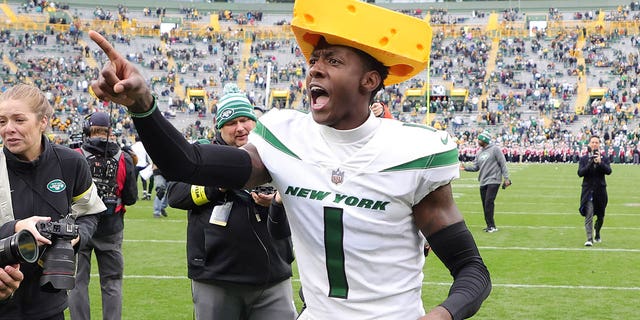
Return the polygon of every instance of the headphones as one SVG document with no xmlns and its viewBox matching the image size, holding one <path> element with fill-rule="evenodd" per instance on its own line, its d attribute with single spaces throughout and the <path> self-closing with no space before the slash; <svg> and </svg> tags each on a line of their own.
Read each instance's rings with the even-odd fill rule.
<svg viewBox="0 0 640 320">
<path fill-rule="evenodd" d="M 83 121 L 82 132 L 85 137 L 87 137 L 90 135 L 90 131 L 91 123 L 90 119 L 93 114 L 94 113 L 89 113 L 91 114 L 85 115 Z"/>
</svg>

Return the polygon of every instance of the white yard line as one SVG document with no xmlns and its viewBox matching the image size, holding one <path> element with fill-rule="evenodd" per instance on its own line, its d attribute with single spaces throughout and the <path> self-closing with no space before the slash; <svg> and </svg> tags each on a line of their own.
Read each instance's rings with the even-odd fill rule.
<svg viewBox="0 0 640 320">
<path fill-rule="evenodd" d="M 518 288 L 543 289 L 568 289 L 575 290 L 573 289 L 586 290 L 608 290 L 631 291 L 640 291 L 640 287 L 626 287 L 604 286 L 584 286 L 562 285 L 533 284 L 508 284 L 492 283 L 492 287 Z M 424 281 L 422 285 L 434 285 L 450 287 L 452 283 L 440 282 L 430 282 Z"/>
<path fill-rule="evenodd" d="M 484 250 L 500 250 L 523 251 L 583 251 L 587 250 L 589 251 L 612 252 L 633 252 L 635 253 L 640 252 L 640 249 L 635 249 L 613 248 L 607 248 L 587 247 L 589 248 L 581 247 L 577 247 L 573 248 L 569 247 L 563 248 L 556 248 L 534 247 L 536 248 L 528 247 L 500 247 L 484 246 L 480 246 L 479 249 Z"/>
<path fill-rule="evenodd" d="M 559 285 L 537 284 L 518 284 L 492 283 L 492 287 L 514 288 L 537 289 L 558 289 L 581 290 L 605 290 L 628 291 L 640 291 L 640 287 L 627 287 L 605 286 L 585 286 L 581 285 L 577 286 L 569 285 Z M 187 276 L 169 276 L 147 275 L 124 275 L 124 279 L 138 279 L 161 280 L 188 280 Z M 451 286 L 451 282 L 433 282 L 423 281 L 423 285 L 434 285 L 447 287 Z M 295 278 L 291 280 L 293 282 L 300 283 L 299 279 Z M 91 274 L 91 277 L 98 278 L 99 274 Z"/>
</svg>

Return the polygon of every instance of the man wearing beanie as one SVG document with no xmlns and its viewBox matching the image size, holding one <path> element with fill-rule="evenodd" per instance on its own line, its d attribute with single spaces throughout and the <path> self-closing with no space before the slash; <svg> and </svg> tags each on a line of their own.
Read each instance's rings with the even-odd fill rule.
<svg viewBox="0 0 640 320">
<path fill-rule="evenodd" d="M 293 297 L 291 284 L 293 252 L 288 224 L 283 206 L 272 202 L 275 197 L 274 193 L 251 192 L 241 189 L 229 189 L 212 186 L 202 186 L 179 182 L 169 182 L 167 194 L 170 207 L 188 210 L 187 243 L 188 275 L 191 280 L 195 319 L 213 319 L 230 320 L 245 319 L 268 320 L 274 319 L 293 320 L 297 315 L 292 303 Z M 236 85 L 227 85 L 218 105 L 217 120 L 217 131 L 213 144 L 238 148 L 246 145 L 249 133 L 256 125 L 253 107 L 244 94 L 240 93 Z M 281 232 L 269 232 L 277 211 L 281 219 L 277 225 Z M 208 140 L 200 139 L 193 144 L 209 144 Z"/>
<path fill-rule="evenodd" d="M 255 122 L 257 118 L 254 112 L 254 107 L 250 102 L 245 94 L 241 93 L 237 85 L 231 83 L 226 85 L 223 90 L 223 95 L 217 103 L 217 110 L 215 120 L 217 129 L 219 130 L 228 122 L 239 117 L 244 117 Z"/>
<path fill-rule="evenodd" d="M 481 149 L 472 164 L 461 164 L 461 168 L 466 171 L 476 172 L 479 171 L 478 180 L 480 183 L 480 192 L 485 220 L 487 227 L 482 230 L 490 233 L 498 231 L 494 218 L 494 204 L 501 182 L 504 188 L 508 187 L 511 183 L 505 158 L 499 147 L 491 143 L 491 134 L 485 130 L 477 136 L 478 145 Z"/>
<path fill-rule="evenodd" d="M 95 112 L 86 119 L 83 128 L 84 132 L 87 137 L 79 150 L 86 158 L 100 197 L 108 209 L 99 214 L 99 221 L 95 232 L 87 244 L 79 249 L 77 257 L 77 268 L 75 288 L 69 292 L 69 307 L 71 317 L 75 320 L 101 318 L 97 316 L 91 317 L 90 312 L 89 293 L 92 253 L 95 253 L 99 274 L 99 280 L 102 296 L 102 319 L 121 319 L 122 311 L 122 287 L 124 263 L 122 252 L 125 207 L 135 204 L 138 192 L 135 168 L 132 158 L 127 152 L 123 152 L 115 139 L 109 139 L 111 132 L 111 120 L 109 114 L 104 112 Z"/>
<path fill-rule="evenodd" d="M 159 112 L 153 95 L 141 73 L 97 32 L 90 30 L 89 35 L 110 59 L 91 86 L 98 97 L 125 105 L 152 157 L 167 175 L 176 180 L 202 185 L 217 184 L 228 189 L 251 188 L 270 182 L 279 190 L 290 225 L 306 308 L 297 319 L 465 319 L 475 314 L 491 291 L 490 274 L 453 198 L 451 182 L 460 176 L 457 145 L 447 132 L 406 124 L 396 120 L 375 117 L 369 107 L 380 89 L 411 79 L 427 67 L 430 54 L 432 31 L 427 21 L 357 0 L 295 0 L 291 27 L 308 65 L 305 84 L 310 113 L 290 109 L 272 110 L 263 115 L 252 132 L 248 143 L 237 149 L 218 145 L 191 145 Z M 435 254 L 451 272 L 453 283 L 441 303 L 426 312 L 422 299 L 424 272 L 423 246 L 426 238 Z"/>
</svg>

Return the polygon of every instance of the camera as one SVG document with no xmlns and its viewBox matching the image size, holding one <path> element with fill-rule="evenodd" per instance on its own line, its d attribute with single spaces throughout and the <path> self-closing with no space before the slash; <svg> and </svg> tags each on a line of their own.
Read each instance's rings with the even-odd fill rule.
<svg viewBox="0 0 640 320">
<path fill-rule="evenodd" d="M 274 187 L 270 185 L 261 185 L 256 187 L 251 191 L 259 194 L 274 194 L 276 191 L 275 187 Z"/>
<path fill-rule="evenodd" d="M 589 158 L 592 159 L 596 158 L 599 154 L 599 149 L 592 149 L 589 147 L 587 147 L 587 151 L 589 155 Z"/>
<path fill-rule="evenodd" d="M 22 263 L 33 263 L 37 261 L 39 251 L 38 250 L 37 242 L 34 236 L 28 230 L 22 230 L 17 233 L 9 237 L 0 240 L 0 267 L 13 264 Z"/>
<path fill-rule="evenodd" d="M 79 235 L 79 227 L 72 218 L 63 218 L 56 222 L 39 222 L 36 226 L 40 234 L 52 241 L 51 245 L 46 246 L 39 262 L 43 270 L 40 280 L 40 284 L 43 290 L 53 292 L 60 290 L 69 290 L 74 288 L 75 284 L 75 253 L 70 241 Z"/>
<path fill-rule="evenodd" d="M 82 132 L 78 132 L 80 133 L 74 133 L 69 136 L 69 147 L 73 149 L 80 148 L 83 143 L 83 136 Z"/>
</svg>

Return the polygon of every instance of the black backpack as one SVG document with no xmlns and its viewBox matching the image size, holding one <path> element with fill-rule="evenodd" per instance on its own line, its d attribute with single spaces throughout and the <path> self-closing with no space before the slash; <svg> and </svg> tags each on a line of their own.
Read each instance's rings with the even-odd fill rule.
<svg viewBox="0 0 640 320">
<path fill-rule="evenodd" d="M 118 187 L 117 179 L 118 167 L 120 159 L 123 155 L 120 149 L 117 154 L 112 157 L 107 157 L 103 154 L 93 154 L 81 148 L 81 150 L 89 165 L 94 184 L 96 185 L 98 194 L 107 208 L 106 214 L 114 214 L 121 201 L 116 192 Z"/>
</svg>

